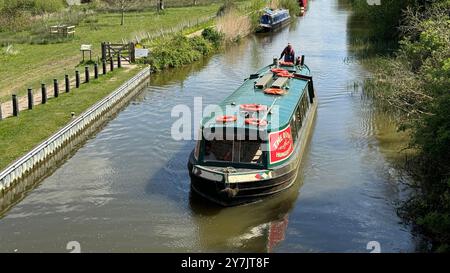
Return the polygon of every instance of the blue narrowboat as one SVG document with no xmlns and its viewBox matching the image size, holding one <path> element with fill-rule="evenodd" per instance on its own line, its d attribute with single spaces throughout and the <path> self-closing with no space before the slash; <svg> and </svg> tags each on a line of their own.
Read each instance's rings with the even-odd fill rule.
<svg viewBox="0 0 450 273">
<path fill-rule="evenodd" d="M 267 32 L 272 31 L 285 25 L 290 22 L 290 17 L 289 10 L 285 9 L 275 9 L 277 10 L 269 9 L 265 9 L 263 14 L 260 19 L 260 22 L 258 30 L 260 32 Z"/>
</svg>

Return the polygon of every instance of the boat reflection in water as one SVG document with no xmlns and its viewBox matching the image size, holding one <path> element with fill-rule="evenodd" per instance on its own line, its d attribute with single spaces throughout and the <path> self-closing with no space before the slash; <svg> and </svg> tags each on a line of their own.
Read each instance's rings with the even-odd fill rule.
<svg viewBox="0 0 450 273">
<path fill-rule="evenodd" d="M 276 251 L 277 246 L 284 240 L 288 225 L 289 219 L 289 214 L 292 210 L 298 197 L 300 188 L 303 183 L 303 178 L 300 172 L 293 186 L 287 190 L 277 195 L 268 198 L 263 201 L 235 207 L 223 207 L 204 199 L 193 191 L 191 191 L 190 198 L 190 206 L 197 224 L 199 249 L 203 251 L 232 252 L 271 252 Z"/>
</svg>

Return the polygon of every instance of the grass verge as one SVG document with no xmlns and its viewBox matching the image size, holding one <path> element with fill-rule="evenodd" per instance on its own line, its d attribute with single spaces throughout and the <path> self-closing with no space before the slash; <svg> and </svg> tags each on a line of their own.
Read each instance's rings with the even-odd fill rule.
<svg viewBox="0 0 450 273">
<path fill-rule="evenodd" d="M 71 112 L 79 115 L 100 100 L 108 95 L 126 81 L 137 73 L 138 67 L 129 70 L 121 69 L 117 69 L 87 84 L 82 84 L 79 89 L 72 89 L 70 93 L 61 93 L 57 99 L 51 99 L 44 105 L 38 105 L 31 111 L 24 111 L 19 113 L 19 117 L 6 119 L 0 122 L 0 170 L 4 168 L 14 160 L 25 154 L 58 130 L 63 127 L 72 119 Z"/>
</svg>

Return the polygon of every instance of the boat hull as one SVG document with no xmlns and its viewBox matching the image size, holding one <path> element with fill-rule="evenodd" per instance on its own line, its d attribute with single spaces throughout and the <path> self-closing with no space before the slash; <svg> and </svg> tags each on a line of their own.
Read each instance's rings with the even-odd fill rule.
<svg viewBox="0 0 450 273">
<path fill-rule="evenodd" d="M 276 178 L 253 182 L 233 183 L 228 185 L 223 182 L 212 181 L 201 177 L 196 176 L 191 173 L 191 189 L 196 193 L 206 199 L 223 206 L 234 206 L 259 201 L 266 197 L 283 191 L 289 188 L 294 182 L 297 175 L 297 170 L 292 170 L 292 171 Z"/>
<path fill-rule="evenodd" d="M 292 186 L 296 180 L 298 172 L 298 168 L 305 152 L 308 141 L 310 137 L 317 110 L 318 102 L 316 98 L 310 109 L 299 140 L 296 145 L 295 151 L 288 162 L 278 168 L 269 170 L 273 173 L 272 178 L 261 180 L 237 183 L 228 183 L 215 181 L 203 178 L 197 175 L 193 172 L 195 163 L 194 155 L 192 151 L 188 164 L 188 168 L 191 179 L 191 190 L 206 199 L 222 206 L 234 206 L 259 201 L 268 196 L 282 192 Z"/>
<path fill-rule="evenodd" d="M 290 22 L 290 18 L 287 19 L 271 25 L 260 25 L 257 31 L 258 32 L 269 32 L 274 31 L 286 25 Z"/>
</svg>

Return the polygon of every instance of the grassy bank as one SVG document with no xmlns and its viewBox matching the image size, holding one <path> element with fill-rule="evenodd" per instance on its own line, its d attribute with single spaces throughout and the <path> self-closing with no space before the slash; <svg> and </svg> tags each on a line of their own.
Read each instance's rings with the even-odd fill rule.
<svg viewBox="0 0 450 273">
<path fill-rule="evenodd" d="M 121 69 L 117 69 L 87 84 L 83 84 L 79 89 L 74 89 L 69 93 L 61 93 L 57 99 L 51 99 L 44 105 L 40 105 L 31 111 L 24 111 L 20 113 L 19 117 L 6 119 L 0 122 L 0 170 L 4 168 L 13 161 L 29 151 L 39 143 L 64 126 L 72 119 L 71 114 L 73 112 L 78 115 L 112 92 L 114 90 L 137 73 L 138 67 L 129 70 Z"/>
<path fill-rule="evenodd" d="M 366 57 L 365 64 L 373 71 L 373 78 L 366 82 L 366 92 L 373 97 L 380 107 L 387 109 L 397 117 L 399 130 L 408 131 L 411 137 L 409 147 L 417 150 L 417 155 L 407 163 L 407 170 L 415 178 L 411 187 L 414 193 L 408 201 L 403 204 L 400 210 L 402 216 L 413 223 L 432 243 L 431 251 L 450 252 L 450 19 L 449 15 L 450 0 L 438 0 L 424 3 L 412 0 L 390 1 L 383 1 L 381 6 L 371 7 L 363 4 L 362 1 L 351 1 L 354 13 L 352 22 L 366 21 L 368 30 L 366 36 L 353 35 L 359 39 L 358 44 L 367 44 L 358 50 Z M 388 50 L 380 50 L 387 40 L 388 45 Z"/>
<path fill-rule="evenodd" d="M 93 58 L 97 59 L 100 54 L 100 43 L 104 41 L 119 42 L 123 40 L 131 40 L 142 33 L 154 34 L 164 29 L 169 29 L 189 21 L 196 22 L 198 18 L 208 17 L 215 14 L 220 5 L 214 4 L 213 5 L 175 8 L 166 9 L 164 13 L 159 14 L 153 11 L 126 13 L 126 22 L 124 26 L 120 26 L 120 14 L 114 13 L 95 14 L 86 18 L 76 28 L 75 38 L 61 43 L 45 44 L 16 43 L 0 48 L 0 99 L 9 99 L 12 93 L 25 94 L 28 87 L 38 88 L 41 81 L 47 82 L 55 78 L 60 78 L 67 73 L 72 74 L 75 67 L 81 60 L 81 55 L 79 51 L 81 44 L 93 44 Z M 16 32 L 0 32 L 0 40 L 31 36 L 30 31 Z"/>
</svg>

